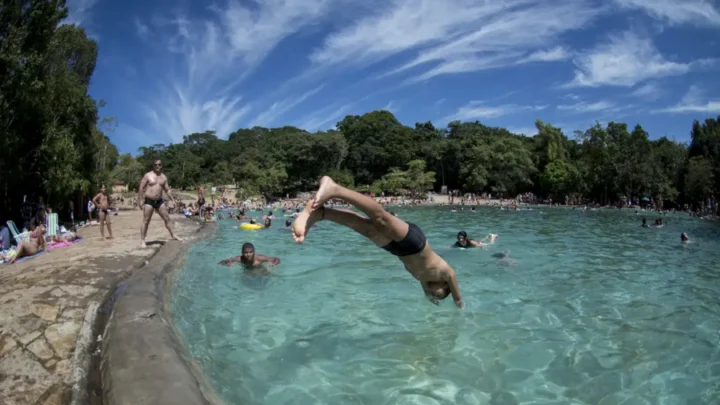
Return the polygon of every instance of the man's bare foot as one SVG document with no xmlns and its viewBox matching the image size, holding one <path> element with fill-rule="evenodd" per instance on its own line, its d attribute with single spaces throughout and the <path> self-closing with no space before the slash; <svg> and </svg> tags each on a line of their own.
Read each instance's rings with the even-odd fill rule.
<svg viewBox="0 0 720 405">
<path fill-rule="evenodd" d="M 320 181 L 320 185 L 314 197 L 314 202 L 312 206 L 313 209 L 316 209 L 324 205 L 333 195 L 335 189 L 338 185 L 328 176 L 323 176 Z"/>
<path fill-rule="evenodd" d="M 115 238 L 111 235 L 112 236 L 107 237 L 107 239 L 113 239 Z"/>
<path fill-rule="evenodd" d="M 145 242 L 146 241 L 141 241 L 140 248 L 146 248 L 147 246 Z"/>
<path fill-rule="evenodd" d="M 183 242 L 183 239 L 178 237 L 175 235 L 173 235 L 171 239 L 173 240 L 177 240 L 178 241 Z"/>
<path fill-rule="evenodd" d="M 324 207 L 319 210 L 313 208 L 315 201 L 312 199 L 307 202 L 304 210 L 296 218 L 292 226 L 293 238 L 298 243 L 302 243 L 307 235 L 307 234 L 314 223 L 321 219 L 324 213 Z"/>
</svg>

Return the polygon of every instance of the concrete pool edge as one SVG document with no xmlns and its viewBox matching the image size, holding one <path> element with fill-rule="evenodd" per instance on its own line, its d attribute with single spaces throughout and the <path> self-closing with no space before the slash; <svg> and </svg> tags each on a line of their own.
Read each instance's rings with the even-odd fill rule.
<svg viewBox="0 0 720 405">
<path fill-rule="evenodd" d="M 132 276 L 118 290 L 116 299 L 103 334 L 100 370 L 102 390 L 102 401 L 104 405 L 181 404 L 198 404 L 219 405 L 223 403 L 206 381 L 199 368 L 189 357 L 172 322 L 169 307 L 169 294 L 174 273 L 181 268 L 188 245 L 176 242 L 168 242 L 143 269 Z M 197 240 L 205 238 L 217 229 L 217 223 L 204 224 L 198 232 Z"/>
</svg>

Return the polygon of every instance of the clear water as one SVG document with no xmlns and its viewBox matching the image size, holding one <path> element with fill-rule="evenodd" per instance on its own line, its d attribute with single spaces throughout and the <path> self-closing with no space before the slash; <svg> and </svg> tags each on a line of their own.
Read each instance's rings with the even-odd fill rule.
<svg viewBox="0 0 720 405">
<path fill-rule="evenodd" d="M 250 232 L 231 227 L 235 221 L 221 221 L 216 235 L 189 248 L 185 267 L 178 273 L 172 297 L 173 318 L 191 355 L 198 360 L 211 383 L 228 404 L 598 404 L 719 404 L 720 396 L 720 223 L 690 218 L 683 214 L 666 215 L 664 228 L 643 229 L 634 211 L 603 210 L 587 212 L 562 208 L 544 208 L 518 212 L 489 209 L 451 213 L 445 208 L 397 208 L 398 216 L 421 225 L 435 250 L 456 269 L 467 308 L 458 311 L 449 298 L 437 308 L 425 300 L 420 287 L 398 260 L 347 229 L 324 221 L 301 247 L 293 243 L 289 232 L 276 229 Z M 241 269 L 216 265 L 219 260 L 237 255 L 243 242 L 253 241 L 259 253 L 282 258 L 269 280 L 244 276 Z M 490 231 L 500 234 L 496 244 L 487 250 L 448 249 L 459 229 L 478 239 Z M 686 230 L 695 243 L 683 247 L 679 235 Z M 492 255 L 508 250 L 510 258 L 498 259 Z"/>
</svg>

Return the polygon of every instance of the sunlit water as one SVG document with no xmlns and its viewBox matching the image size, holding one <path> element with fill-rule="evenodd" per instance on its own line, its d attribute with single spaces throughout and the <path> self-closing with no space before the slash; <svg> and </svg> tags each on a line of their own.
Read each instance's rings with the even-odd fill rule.
<svg viewBox="0 0 720 405">
<path fill-rule="evenodd" d="M 216 234 L 188 249 L 185 266 L 177 275 L 172 300 L 173 319 L 189 352 L 199 363 L 212 385 L 228 404 L 592 404 L 720 404 L 720 224 L 676 214 L 664 216 L 665 228 L 642 229 L 634 211 L 589 211 L 541 207 L 531 211 L 503 211 L 491 208 L 453 213 L 446 208 L 397 208 L 398 215 L 421 226 L 435 250 L 455 268 L 467 308 L 457 311 L 449 297 L 437 308 L 424 298 L 420 286 L 394 257 L 345 228 L 326 222 L 312 231 L 304 245 L 295 245 L 288 230 L 242 231 L 234 221 L 220 221 Z M 243 241 L 253 241 L 259 253 L 283 259 L 267 280 L 244 276 L 242 269 L 219 266 L 216 262 L 238 254 Z M 461 229 L 477 240 L 492 230 L 501 236 L 488 250 L 448 248 Z M 679 235 L 686 230 L 695 242 L 683 247 Z M 509 258 L 494 257 L 509 250 Z"/>
</svg>

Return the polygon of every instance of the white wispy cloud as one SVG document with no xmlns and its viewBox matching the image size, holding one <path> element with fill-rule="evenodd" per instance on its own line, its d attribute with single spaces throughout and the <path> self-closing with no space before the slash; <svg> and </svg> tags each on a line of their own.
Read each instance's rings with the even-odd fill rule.
<svg viewBox="0 0 720 405">
<path fill-rule="evenodd" d="M 525 111 L 540 111 L 548 107 L 546 105 L 532 106 L 527 106 L 511 104 L 507 104 L 495 106 L 481 105 L 485 102 L 472 101 L 460 108 L 453 114 L 441 119 L 442 122 L 461 121 L 470 121 L 474 120 L 496 118 Z"/>
<path fill-rule="evenodd" d="M 608 101 L 600 101 L 592 103 L 580 102 L 575 104 L 563 105 L 558 105 L 556 109 L 564 111 L 569 111 L 581 113 L 590 112 L 596 112 L 608 110 L 613 109 L 616 107 L 615 103 Z"/>
<path fill-rule="evenodd" d="M 390 100 L 383 108 L 383 110 L 389 111 L 393 113 L 397 113 L 399 110 L 399 108 L 395 106 L 394 100 Z"/>
<path fill-rule="evenodd" d="M 644 11 L 655 18 L 666 21 L 672 24 L 706 24 L 716 26 L 720 26 L 720 12 L 712 0 L 614 0 L 616 4 L 629 9 L 639 9 Z"/>
<path fill-rule="evenodd" d="M 297 126 L 310 132 L 321 131 L 327 130 L 335 127 L 337 122 L 343 119 L 346 115 L 350 114 L 355 106 L 355 103 L 349 103 L 340 106 L 332 105 L 321 109 L 317 111 L 310 117 L 300 122 Z"/>
<path fill-rule="evenodd" d="M 150 30 L 149 26 L 140 21 L 138 18 L 134 18 L 133 21 L 136 31 L 137 35 L 142 39 L 146 39 L 148 38 L 150 34 Z"/>
<path fill-rule="evenodd" d="M 630 93 L 631 96 L 647 100 L 653 101 L 659 99 L 663 93 L 663 89 L 655 83 L 647 83 L 638 87 Z"/>
<path fill-rule="evenodd" d="M 328 66 L 339 63 L 360 64 L 371 63 L 402 52 L 416 50 L 417 54 L 413 60 L 386 74 L 394 74 L 425 65 L 425 71 L 408 80 L 412 82 L 423 81 L 439 75 L 475 71 L 523 63 L 561 60 L 567 57 L 567 51 L 553 43 L 561 34 L 584 26 L 601 11 L 592 1 L 580 0 L 570 2 L 555 0 L 540 2 L 525 0 L 490 1 L 456 0 L 439 1 L 433 0 L 397 0 L 391 3 L 389 11 L 368 17 L 329 37 L 321 48 L 311 54 L 311 60 L 316 64 Z"/>
<path fill-rule="evenodd" d="M 63 22 L 65 24 L 70 24 L 83 25 L 88 22 L 92 8 L 97 4 L 98 0 L 67 0 L 66 5 L 68 8 L 68 15 Z"/>
<path fill-rule="evenodd" d="M 282 118 L 284 114 L 285 114 L 297 106 L 316 94 L 323 89 L 326 85 L 321 85 L 299 96 L 288 98 L 282 101 L 273 103 L 267 110 L 257 115 L 250 123 L 250 127 L 259 126 L 267 127 L 275 124 L 278 118 Z"/>
<path fill-rule="evenodd" d="M 533 136 L 538 134 L 538 132 L 537 128 L 533 127 L 513 127 L 511 126 L 507 128 L 509 132 L 526 136 Z"/>
<path fill-rule="evenodd" d="M 236 0 L 229 0 L 224 7 L 212 6 L 211 18 L 192 18 L 177 14 L 173 16 L 156 17 L 152 21 L 159 31 L 167 33 L 162 39 L 169 56 L 161 76 L 161 85 L 156 89 L 149 90 L 151 99 L 146 102 L 146 114 L 156 122 L 156 131 L 175 141 L 181 140 L 183 135 L 197 131 L 214 130 L 221 136 L 225 136 L 240 126 L 240 121 L 252 108 L 237 95 L 236 88 L 267 56 L 284 39 L 321 19 L 330 10 L 331 0 L 266 0 L 240 3 Z M 274 104 L 267 110 L 256 116 L 253 122 L 259 125 L 270 123 L 314 94 L 313 90 Z M 138 20 L 135 27 L 140 35 L 147 32 L 145 24 Z"/>
<path fill-rule="evenodd" d="M 547 62 L 567 60 L 571 57 L 571 53 L 565 48 L 561 46 L 557 46 L 547 50 L 542 50 L 534 52 L 529 55 L 525 58 L 521 60 L 521 63 L 527 63 L 537 61 Z"/>
<path fill-rule="evenodd" d="M 692 85 L 682 98 L 676 105 L 658 110 L 652 112 L 657 113 L 664 113 L 679 114 L 690 113 L 713 114 L 720 113 L 720 99 L 710 100 L 698 86 Z"/>
<path fill-rule="evenodd" d="M 649 79 L 684 74 L 694 69 L 710 64 L 711 60 L 700 60 L 686 63 L 669 61 L 657 50 L 651 39 L 640 35 L 632 31 L 627 31 L 621 34 L 614 34 L 609 37 L 609 42 L 604 41 L 595 48 L 584 53 L 574 59 L 576 67 L 574 80 L 565 87 L 632 86 Z"/>
</svg>

